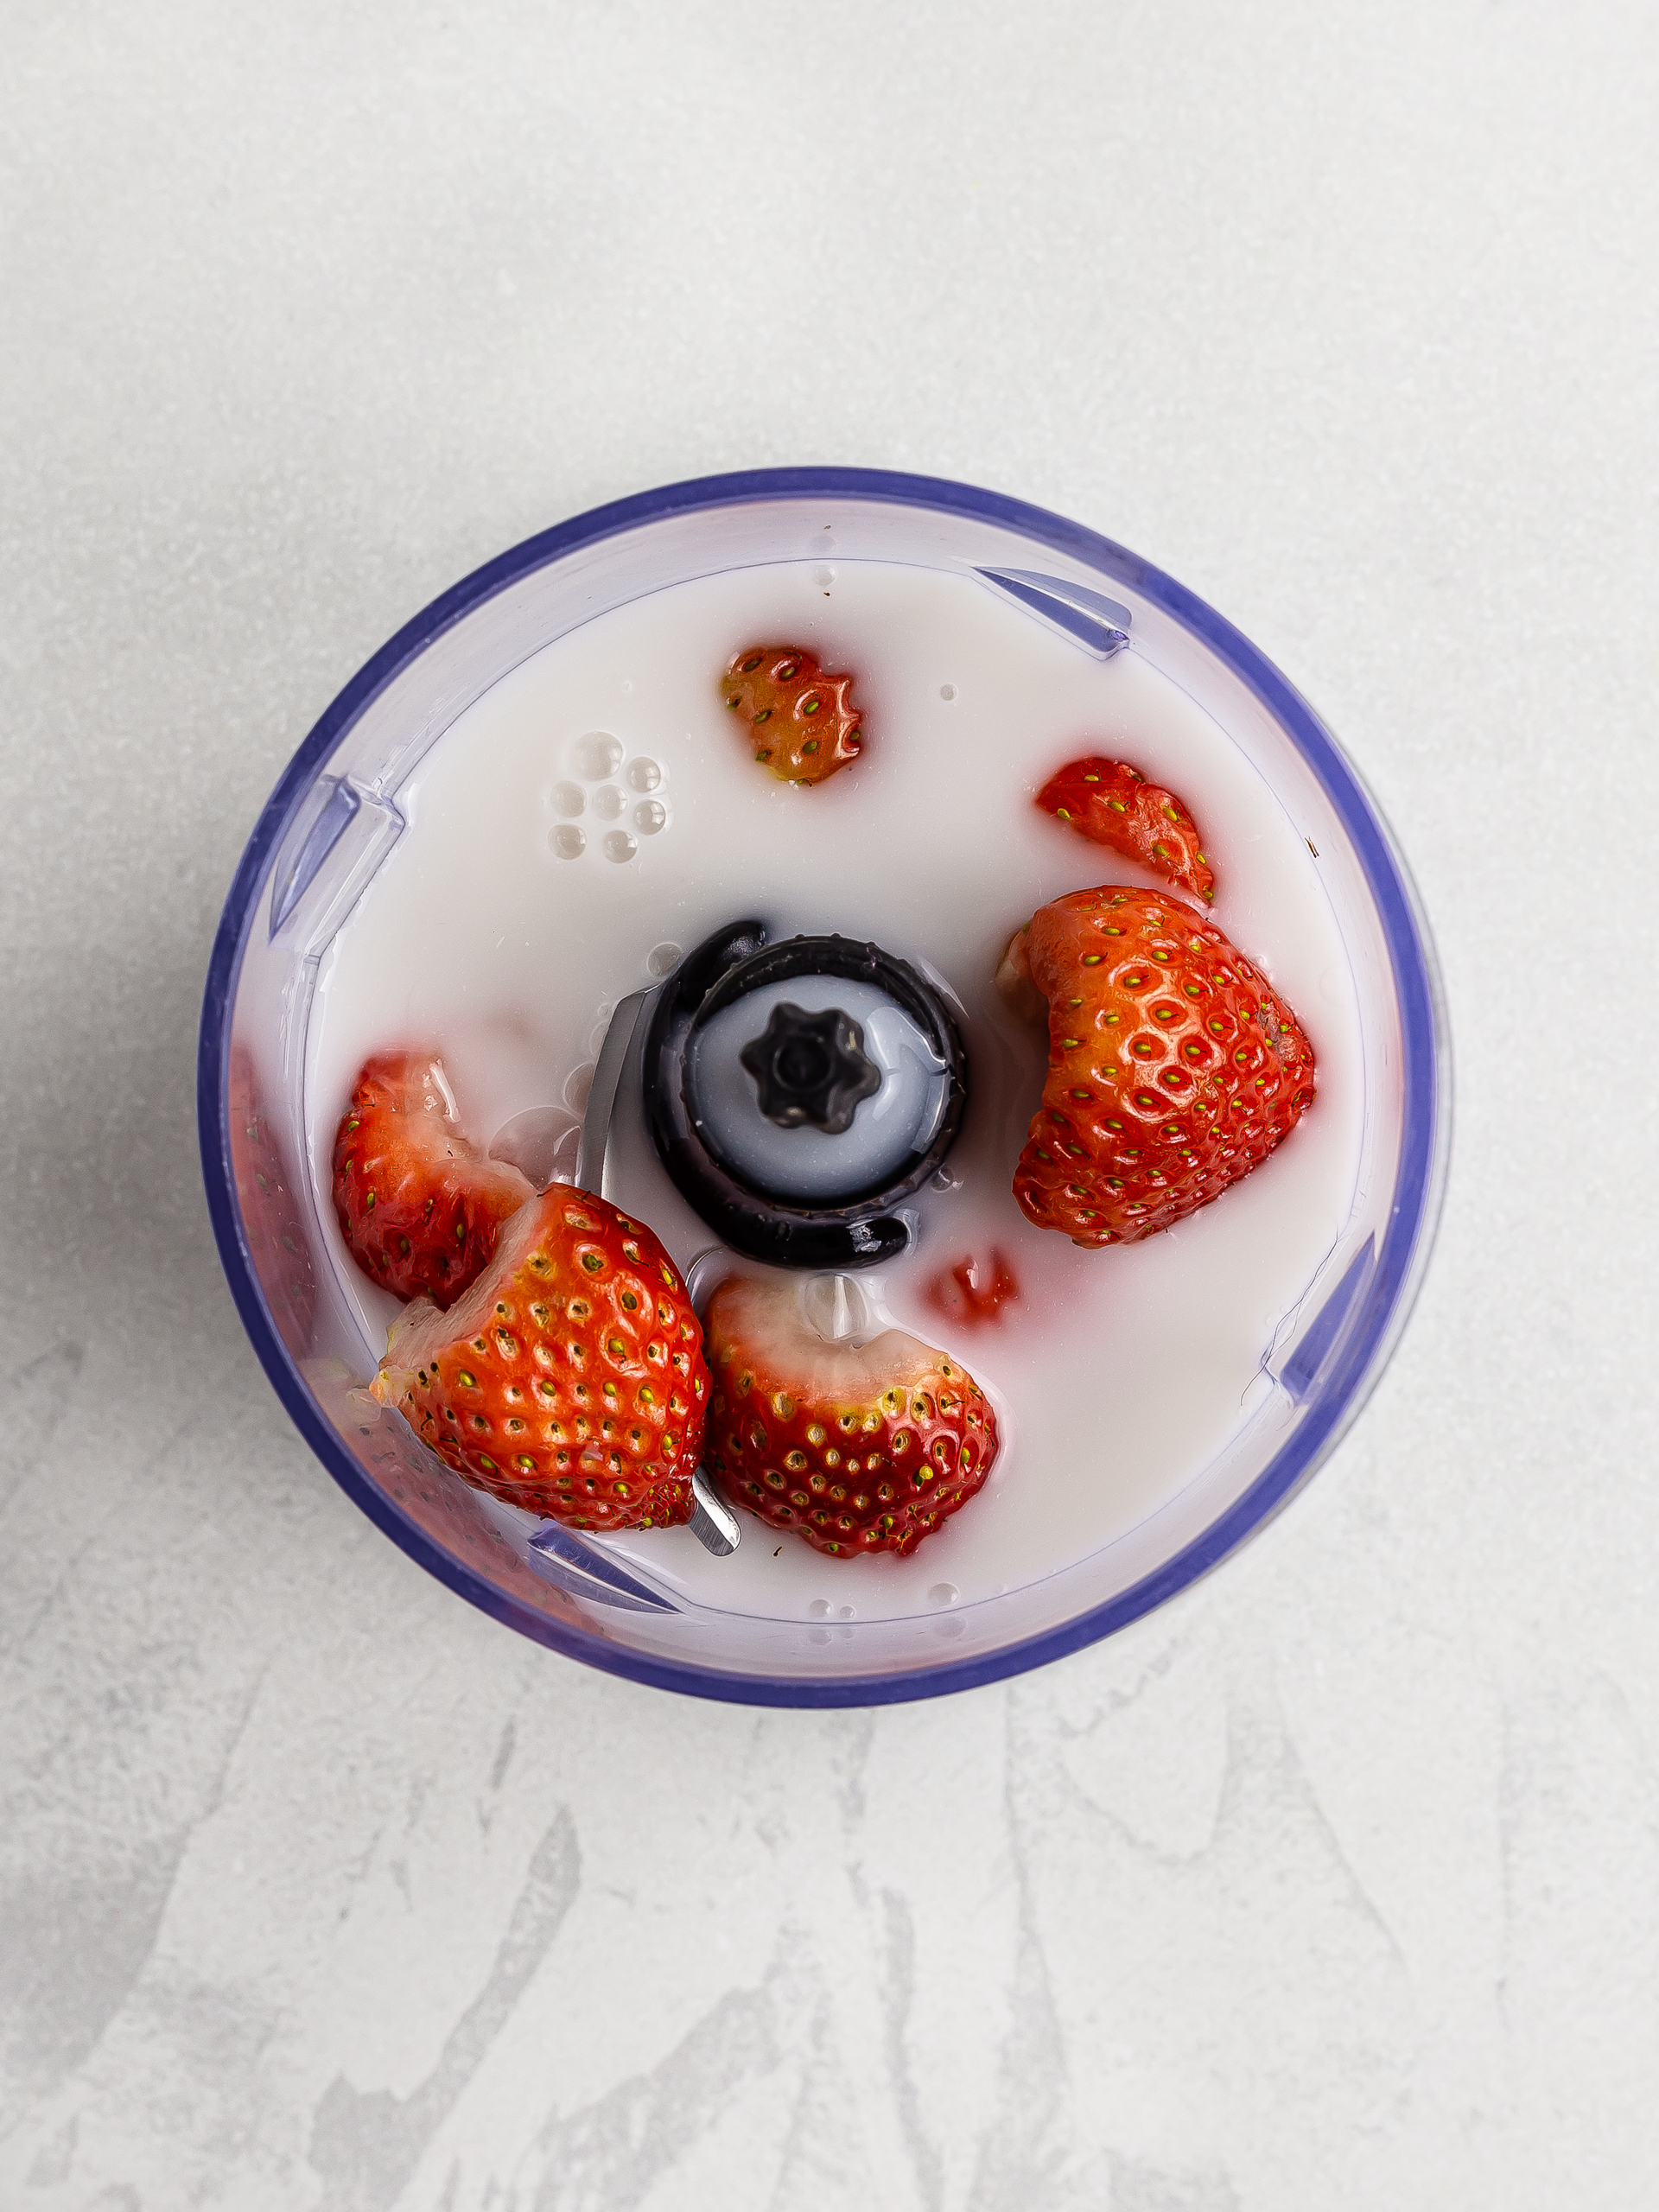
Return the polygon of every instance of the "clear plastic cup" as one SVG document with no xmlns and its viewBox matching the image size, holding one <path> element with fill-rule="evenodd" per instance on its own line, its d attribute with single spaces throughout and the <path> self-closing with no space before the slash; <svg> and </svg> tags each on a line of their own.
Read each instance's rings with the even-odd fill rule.
<svg viewBox="0 0 1659 2212">
<path fill-rule="evenodd" d="M 461 1595 L 534 1639 L 592 1664 L 666 1688 L 763 1705 L 855 1706 L 935 1694 L 1016 1674 L 1107 1636 L 1193 1582 L 1260 1528 L 1311 1477 L 1363 1404 L 1402 1329 L 1427 1262 L 1446 1173 L 1451 1114 L 1447 1039 L 1432 946 L 1411 882 L 1382 818 L 1325 726 L 1258 650 L 1193 594 L 1124 549 L 1044 510 L 949 481 L 870 471 L 796 468 L 710 477 L 644 493 L 560 524 L 493 560 L 416 616 L 341 691 L 296 754 L 256 824 L 227 898 L 207 976 L 198 1065 L 199 1124 L 208 1205 L 230 1287 L 254 1346 L 295 1425 L 350 1497 L 412 1557 Z M 357 1387 L 377 1361 L 333 1274 L 318 1195 L 306 1178 L 302 1074 L 317 962 L 403 830 L 398 790 L 456 716 L 527 656 L 595 616 L 666 586 L 715 571 L 800 557 L 829 525 L 837 563 L 880 559 L 977 575 L 1096 652 L 1137 652 L 1198 700 L 1316 837 L 1358 1004 L 1363 1052 L 1363 1163 L 1351 1217 L 1268 1360 L 1261 1407 L 1226 1449 L 1140 1526 L 1060 1572 L 982 1601 L 899 1619 L 758 1618 L 693 1604 L 632 1574 L 601 1541 L 490 1508 Z"/>
</svg>

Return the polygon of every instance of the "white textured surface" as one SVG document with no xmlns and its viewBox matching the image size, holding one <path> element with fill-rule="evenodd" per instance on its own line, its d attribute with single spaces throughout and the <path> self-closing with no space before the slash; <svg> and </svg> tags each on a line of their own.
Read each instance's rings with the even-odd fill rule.
<svg viewBox="0 0 1659 2212">
<path fill-rule="evenodd" d="M 226 9 L 15 2 L 5 12 L 0 560 L 6 1440 L 0 1497 L 0 2206 L 429 2212 L 1290 2212 L 1647 2206 L 1659 2193 L 1659 1624 L 1656 1624 L 1656 29 L 1640 5 L 1028 4 L 1021 9 L 710 4 Z M 1366 1417 L 1305 1499 L 1221 1575 L 1116 1642 L 1006 1688 L 880 1714 L 763 1715 L 664 1698 L 558 1662 L 449 1599 L 353 1511 L 291 1434 L 244 1343 L 207 1236 L 191 1129 L 193 1026 L 212 925 L 244 834 L 283 760 L 344 677 L 409 613 L 476 562 L 563 513 L 677 474 L 808 458 L 956 474 L 1058 506 L 1157 559 L 1239 621 L 1337 723 L 1407 842 L 1440 934 L 1459 1053 L 1459 1142 L 1441 1248 L 1414 1327 Z"/>
</svg>

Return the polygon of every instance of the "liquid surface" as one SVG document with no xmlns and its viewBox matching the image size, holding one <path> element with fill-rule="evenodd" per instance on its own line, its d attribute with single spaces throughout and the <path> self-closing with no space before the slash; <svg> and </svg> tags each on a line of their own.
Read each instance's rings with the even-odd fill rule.
<svg viewBox="0 0 1659 2212">
<path fill-rule="evenodd" d="M 966 1121 L 938 1181 L 918 1195 L 913 1249 L 858 1279 L 875 1314 L 960 1356 L 995 1402 L 1003 1449 L 985 1491 L 910 1559 L 828 1560 L 745 1515 L 739 1553 L 715 1560 L 683 1529 L 604 1540 L 659 1581 L 704 1605 L 789 1618 L 895 1617 L 971 1601 L 1033 1581 L 1101 1549 L 1179 1492 L 1235 1437 L 1260 1393 L 1263 1359 L 1349 1218 L 1360 1154 L 1362 1053 L 1355 989 L 1315 857 L 1273 792 L 1212 718 L 1132 649 L 1102 663 L 977 579 L 893 564 L 795 563 L 729 572 L 677 586 L 597 619 L 525 661 L 458 719 L 396 796 L 409 825 L 325 957 L 308 1035 L 307 1133 L 325 1216 L 333 1135 L 358 1068 L 371 1051 L 406 1044 L 441 1049 L 465 1126 L 482 1140 L 526 1115 L 550 1131 L 580 1115 L 611 1010 L 721 924 L 753 913 L 779 936 L 840 931 L 928 966 L 962 1005 L 971 1077 Z M 991 980 L 1008 937 L 1041 905 L 1067 890 L 1157 880 L 1037 810 L 1032 796 L 1062 762 L 1090 751 L 1127 759 L 1192 807 L 1219 878 L 1212 918 L 1294 1007 L 1315 1047 L 1319 1092 L 1306 1120 L 1261 1168 L 1174 1230 L 1129 1248 L 1085 1252 L 1023 1220 L 1009 1180 L 1042 1086 L 1046 1042 L 1007 1009 Z M 754 763 L 718 687 L 732 653 L 760 635 L 804 645 L 830 670 L 852 669 L 867 743 L 859 762 L 817 788 L 785 786 Z M 632 1103 L 620 1115 L 607 1195 L 651 1224 L 683 1268 L 715 1241 L 663 1174 Z M 939 1311 L 938 1287 L 970 1256 L 985 1281 L 999 1253 L 1019 1290 L 982 1321 Z M 336 1238 L 335 1267 L 362 1321 L 366 1375 L 398 1308 L 357 1271 Z M 703 1262 L 698 1294 L 717 1279 L 719 1262 Z"/>
</svg>

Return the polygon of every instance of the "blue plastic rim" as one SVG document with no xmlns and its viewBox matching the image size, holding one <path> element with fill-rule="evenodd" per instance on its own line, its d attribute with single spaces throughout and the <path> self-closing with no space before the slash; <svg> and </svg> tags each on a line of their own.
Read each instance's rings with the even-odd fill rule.
<svg viewBox="0 0 1659 2212">
<path fill-rule="evenodd" d="M 346 1494 L 415 1560 L 483 1611 L 565 1655 L 657 1688 L 747 1704 L 843 1708 L 931 1697 L 1006 1678 L 1081 1649 L 1129 1624 L 1209 1572 L 1278 1512 L 1330 1452 L 1374 1387 L 1414 1303 L 1437 1224 L 1450 1147 L 1450 1061 L 1443 1007 L 1428 931 L 1409 875 L 1377 809 L 1325 724 L 1280 671 L 1225 619 L 1175 581 L 1123 547 L 1046 510 L 951 480 L 875 470 L 807 467 L 741 472 L 689 480 L 615 501 L 547 530 L 489 562 L 432 602 L 385 645 L 344 687 L 296 751 L 256 823 L 230 887 L 207 969 L 198 1056 L 197 1117 L 208 1211 L 231 1291 L 255 1351 L 294 1424 Z M 912 507 L 1008 529 L 1130 588 L 1195 636 L 1257 699 L 1298 749 L 1342 821 L 1366 878 L 1387 948 L 1401 1020 L 1402 1123 L 1395 1203 L 1356 1313 L 1341 1314 L 1343 1346 L 1298 1427 L 1250 1486 L 1205 1531 L 1142 1580 L 1061 1625 L 996 1649 L 899 1673 L 827 1678 L 756 1676 L 629 1650 L 537 1611 L 474 1571 L 402 1515 L 353 1459 L 309 1389 L 275 1325 L 253 1269 L 237 1202 L 230 1145 L 229 1078 L 232 1018 L 243 956 L 285 835 L 327 759 L 372 701 L 442 633 L 525 575 L 605 539 L 675 516 L 802 497 Z"/>
</svg>

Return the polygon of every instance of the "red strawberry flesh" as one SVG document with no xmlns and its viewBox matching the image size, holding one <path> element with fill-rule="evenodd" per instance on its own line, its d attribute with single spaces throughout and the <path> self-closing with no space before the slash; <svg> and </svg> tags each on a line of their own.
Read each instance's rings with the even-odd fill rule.
<svg viewBox="0 0 1659 2212">
<path fill-rule="evenodd" d="M 1287 1136 L 1314 1098 L 1314 1054 L 1291 1008 L 1215 925 L 1184 901 L 1159 892 L 1108 886 L 1070 893 L 1041 909 L 1010 944 L 997 981 L 1014 999 L 1046 1003 L 1051 1057 L 1041 1109 L 1033 1118 L 1014 1178 L 1014 1193 L 1027 1217 L 1088 1246 L 1132 1243 L 1183 1219 L 1258 1165 Z"/>
<path fill-rule="evenodd" d="M 376 1055 L 363 1066 L 337 1135 L 333 1160 L 333 1196 L 346 1242 L 359 1266 L 381 1286 L 406 1300 L 426 1292 L 442 1309 L 461 1296 L 491 1260 L 500 1225 L 535 1195 L 533 1185 L 517 1168 L 489 1158 L 461 1129 L 441 1059 L 429 1051 Z"/>
<path fill-rule="evenodd" d="M 970 1254 L 939 1271 L 931 1279 L 926 1290 L 927 1300 L 950 1321 L 972 1328 L 1001 1318 L 1003 1306 L 1019 1301 L 1019 1282 L 1001 1250 L 994 1249 L 988 1262 Z"/>
<path fill-rule="evenodd" d="M 690 1478 L 699 1462 L 710 1389 L 699 1325 L 678 1274 L 652 1230 L 590 1193 L 556 1185 L 524 1207 L 502 1232 L 492 1264 L 448 1313 L 423 1300 L 395 1325 L 372 1394 L 403 1414 L 416 1434 L 475 1489 L 580 1529 L 612 1529 L 682 1523 L 691 1517 Z"/>
<path fill-rule="evenodd" d="M 999 1449 L 995 1414 L 982 1390 L 959 1362 L 902 1331 L 888 1330 L 863 1343 L 826 1339 L 802 1312 L 802 1285 L 794 1280 L 736 1275 L 720 1285 L 709 1305 L 706 1328 L 713 1391 L 706 1441 L 706 1459 L 734 1499 L 773 1528 L 798 1534 L 817 1550 L 837 1558 L 880 1551 L 906 1555 L 979 1492 Z"/>
<path fill-rule="evenodd" d="M 1088 839 L 1141 862 L 1177 889 L 1211 900 L 1217 881 L 1190 810 L 1172 791 L 1154 784 L 1128 763 L 1096 755 L 1072 760 L 1056 772 L 1038 793 L 1034 804 Z"/>
<path fill-rule="evenodd" d="M 232 1046 L 228 1077 L 227 1119 L 237 1198 L 253 1267 L 283 1340 L 297 1357 L 308 1351 L 316 1304 L 316 1286 L 310 1252 L 293 1180 L 278 1136 L 264 1110 L 260 1085 L 252 1057 L 245 1046 Z"/>
</svg>

